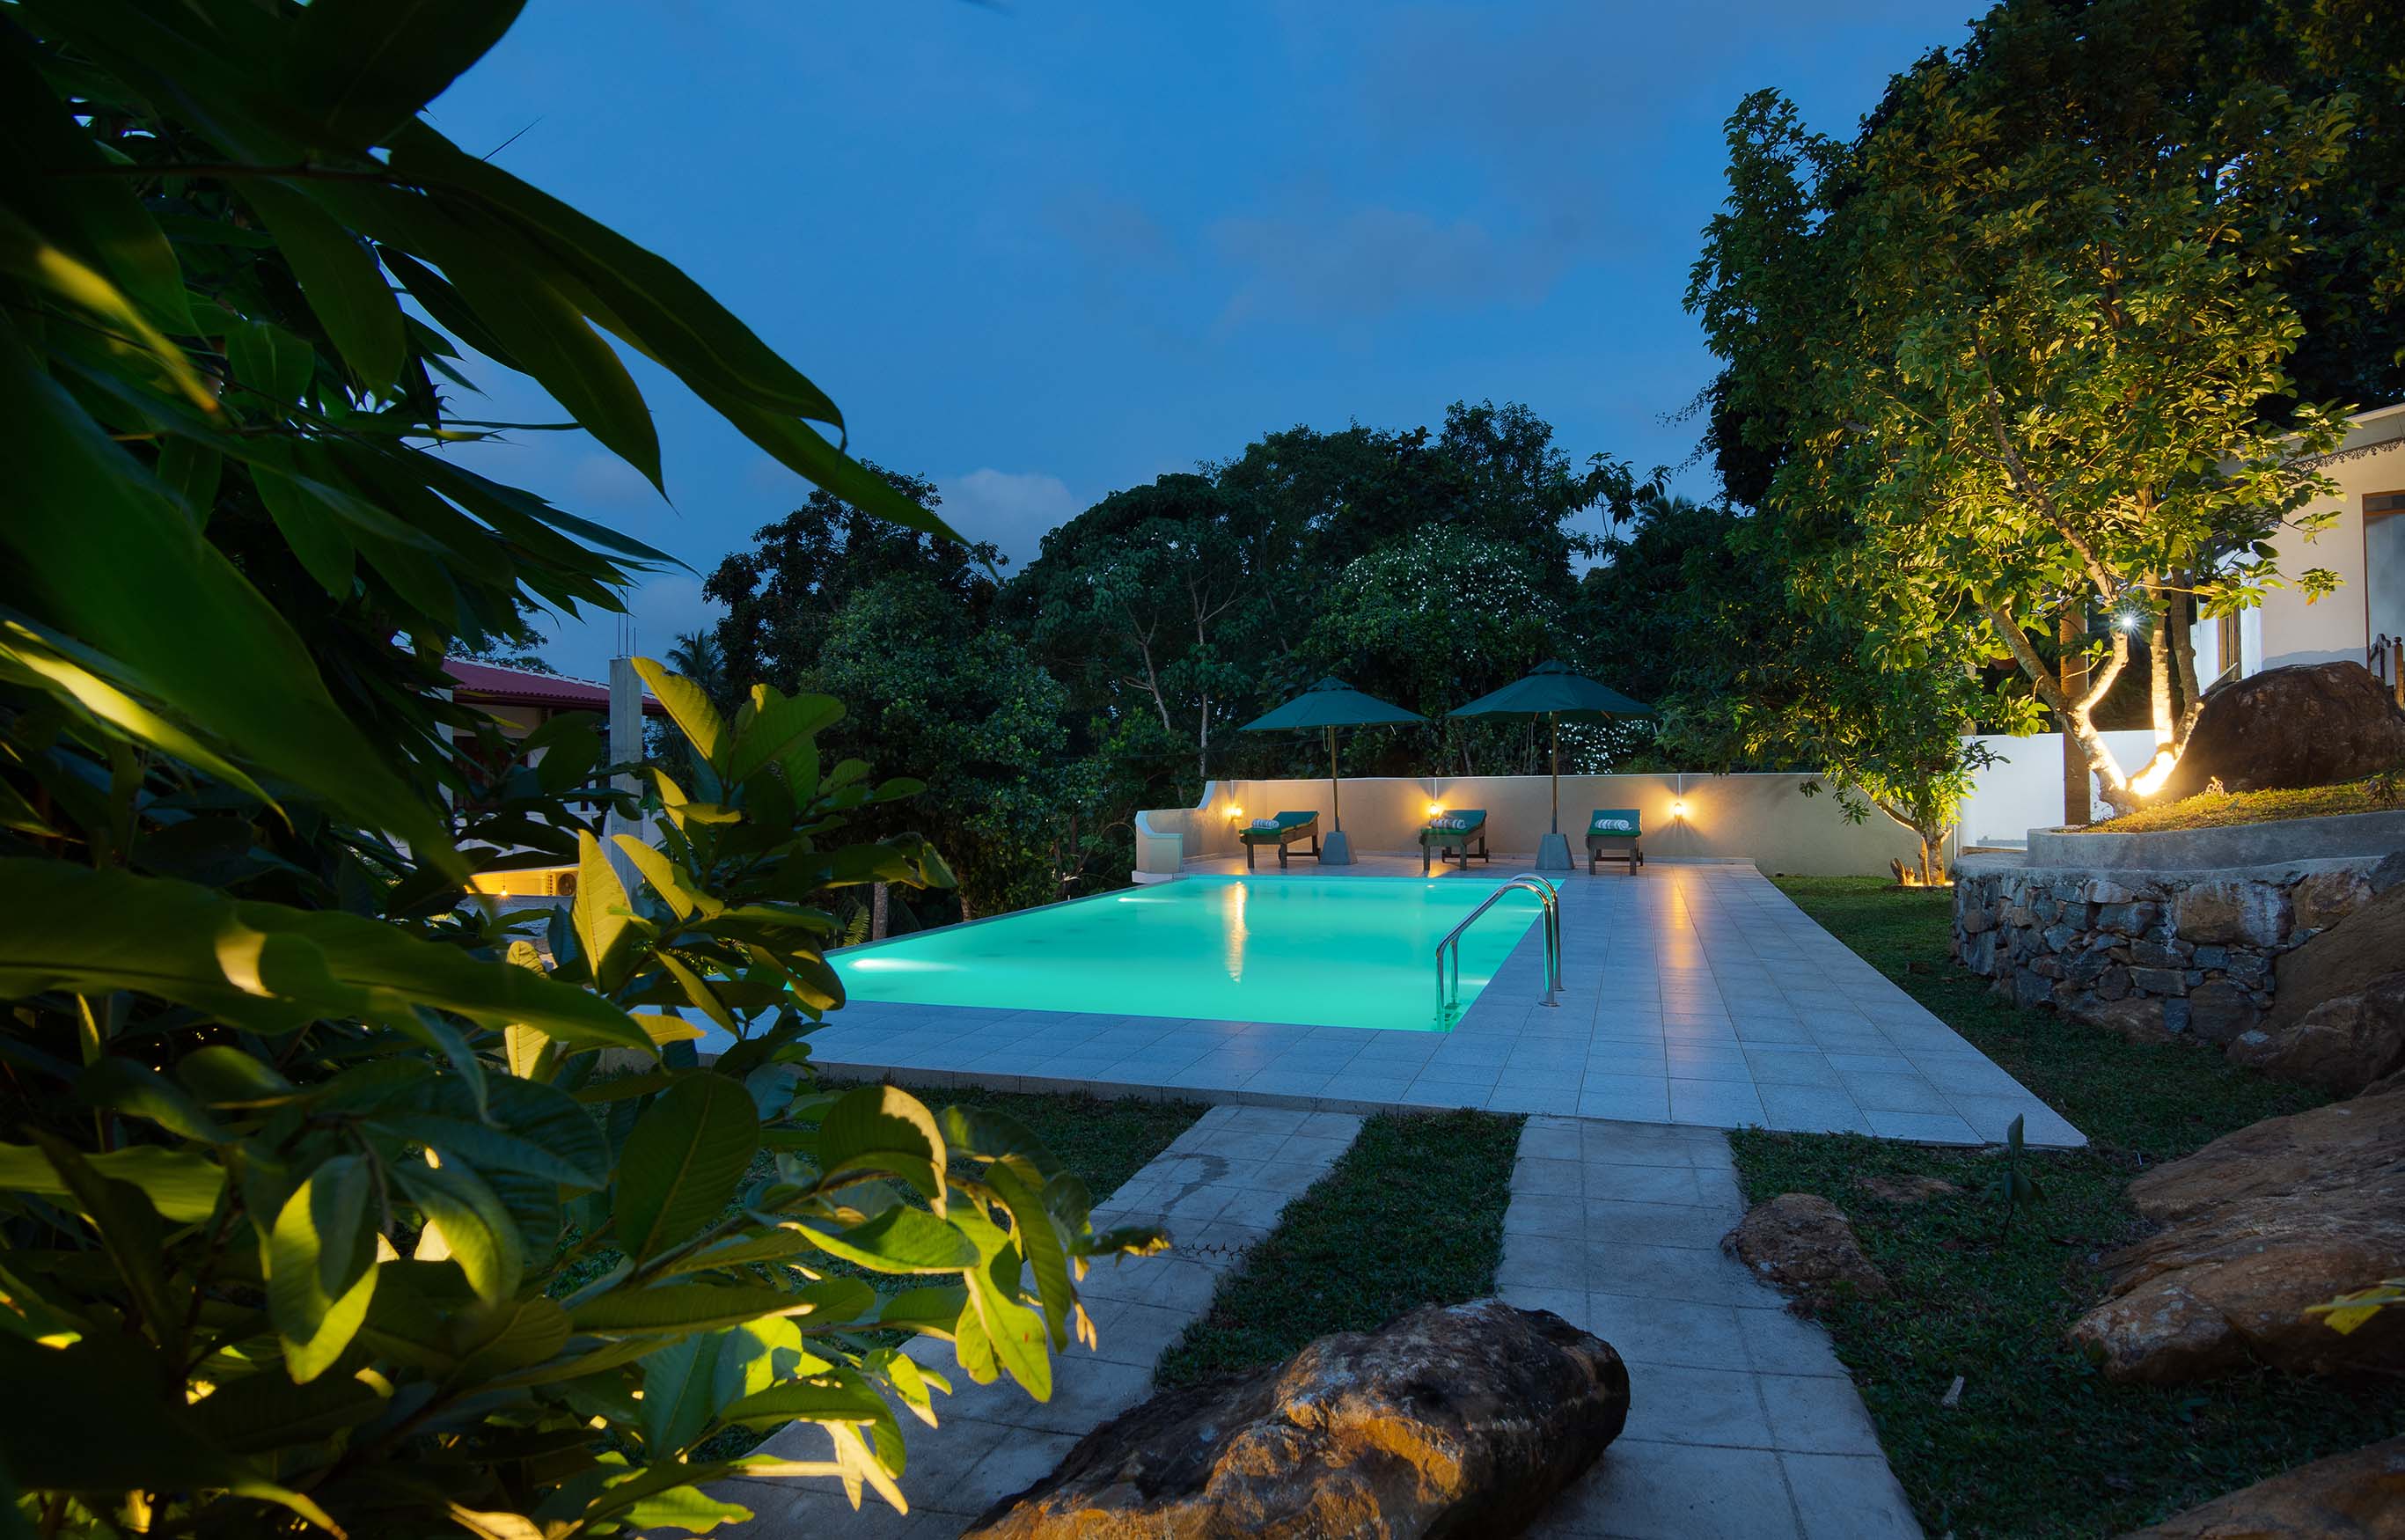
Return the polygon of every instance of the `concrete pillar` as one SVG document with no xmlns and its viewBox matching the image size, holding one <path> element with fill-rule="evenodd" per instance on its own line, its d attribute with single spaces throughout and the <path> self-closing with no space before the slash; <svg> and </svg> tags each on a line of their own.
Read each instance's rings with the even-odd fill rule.
<svg viewBox="0 0 2405 1540">
<path fill-rule="evenodd" d="M 608 762 L 615 766 L 644 757 L 643 686 L 630 657 L 621 657 L 611 659 L 609 677 Z M 607 837 L 624 833 L 651 843 L 648 821 L 640 817 L 628 818 L 613 810 L 605 820 L 605 849 L 612 867 L 630 897 L 640 892 L 640 880 L 631 859 Z M 623 771 L 611 777 L 613 789 L 631 794 L 640 793 L 640 782 L 636 775 Z"/>
</svg>

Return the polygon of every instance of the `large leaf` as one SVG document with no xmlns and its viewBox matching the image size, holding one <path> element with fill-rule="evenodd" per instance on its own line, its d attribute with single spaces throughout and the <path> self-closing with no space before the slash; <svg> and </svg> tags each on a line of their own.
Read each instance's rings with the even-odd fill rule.
<svg viewBox="0 0 2405 1540">
<path fill-rule="evenodd" d="M 6 201 L 48 234 L 99 266 L 168 331 L 185 334 L 192 331 L 180 267 L 173 247 L 125 177 L 108 175 L 105 161 L 91 137 L 79 128 L 25 53 L 21 31 L 0 28 L 0 187 L 6 188 Z"/>
<path fill-rule="evenodd" d="M 81 1157 L 86 1165 L 102 1176 L 141 1192 L 165 1220 L 183 1224 L 207 1218 L 215 1211 L 225 1183 L 225 1169 L 199 1151 L 145 1144 Z M 0 1192 L 16 1192 L 54 1198 L 68 1195 L 73 1191 L 42 1151 L 32 1146 L 0 1143 Z"/>
<path fill-rule="evenodd" d="M 0 996 L 23 997 L 60 988 L 101 996 L 121 988 L 167 998 L 264 1031 L 282 1032 L 327 1016 L 399 1016 L 421 1006 L 457 1012 L 497 1029 L 523 1022 L 571 1044 L 651 1049 L 649 1038 L 616 1008 L 587 993 L 507 963 L 480 960 L 456 948 L 416 939 L 391 925 L 335 911 L 305 911 L 232 899 L 195 884 L 37 858 L 0 859 Z M 113 924 L 93 926 L 91 914 L 108 914 Z"/>
<path fill-rule="evenodd" d="M 300 638 L 137 463 L 108 439 L 6 330 L 0 330 L 0 415 L 12 424 L 11 503 L 0 538 L 10 558 L 0 573 L 0 598 L 138 673 L 162 711 L 242 750 L 246 761 L 302 786 L 368 825 L 408 841 L 423 860 L 456 868 L 458 861 L 439 821 L 334 705 Z"/>
<path fill-rule="evenodd" d="M 359 381 L 371 389 L 382 391 L 399 375 L 406 349 L 401 312 L 367 246 L 302 192 L 281 182 L 262 177 L 245 180 L 241 191 L 267 224 L 300 281 L 303 296 Z M 321 8 L 314 5 L 303 12 L 303 29 Z"/>
<path fill-rule="evenodd" d="M 728 1339 L 729 1332 L 710 1332 L 681 1338 L 646 1356 L 641 1362 L 643 1383 L 640 1423 L 646 1453 L 656 1461 L 687 1448 L 708 1429 L 718 1409 L 717 1389 L 719 1354 Z"/>
<path fill-rule="evenodd" d="M 723 718 L 700 687 L 682 676 L 672 673 L 652 659 L 638 657 L 631 661 L 641 680 L 659 699 L 703 762 L 716 763 L 724 745 L 725 729 Z"/>
<path fill-rule="evenodd" d="M 725 1211 L 759 1147 L 758 1114 L 751 1095 L 741 1085 L 723 1076 L 705 1072 L 685 1075 L 658 1098 L 637 1123 L 620 1156 L 616 1206 L 617 1235 L 623 1248 L 640 1262 L 694 1235 Z"/>
<path fill-rule="evenodd" d="M 526 1260 L 517 1226 L 491 1188 L 472 1172 L 460 1166 L 431 1169 L 401 1161 L 393 1167 L 393 1175 L 408 1197 L 418 1205 L 451 1261 L 457 1263 L 477 1294 L 488 1303 L 499 1304 L 517 1291 Z"/>
<path fill-rule="evenodd" d="M 276 1215 L 263 1241 L 263 1265 L 268 1286 L 269 1307 L 284 1349 L 287 1368 L 294 1383 L 307 1383 L 328 1371 L 347 1347 L 365 1319 L 379 1272 L 368 1233 L 354 1227 L 349 1252 L 328 1259 L 328 1239 L 319 1222 L 331 1206 L 318 1203 L 316 1189 L 320 1180 L 341 1182 L 359 1159 L 347 1155 L 331 1163 L 296 1188 Z M 341 1279 L 331 1290 L 322 1281 L 329 1271 Z"/>
<path fill-rule="evenodd" d="M 753 710 L 744 726 L 724 771 L 728 782 L 740 784 L 768 763 L 781 760 L 798 740 L 817 733 L 841 717 L 843 708 L 832 698 L 817 695 L 784 698 L 767 685 L 754 685 Z"/>
<path fill-rule="evenodd" d="M 896 1274 L 955 1272 L 976 1266 L 981 1259 L 977 1246 L 955 1225 L 928 1212 L 905 1205 L 897 1205 L 861 1223 L 841 1231 L 825 1231 L 805 1221 L 792 1225 L 812 1243 L 831 1254 L 873 1271 Z"/>
<path fill-rule="evenodd" d="M 385 143 L 500 38 L 523 8 L 524 0 L 311 0 L 293 26 L 280 73 L 297 108 L 323 123 L 325 145 L 352 150 Z"/>
<path fill-rule="evenodd" d="M 578 1189 L 597 1189 L 608 1183 L 611 1160 L 602 1133 L 577 1100 L 555 1086 L 513 1078 L 489 1077 L 484 1089 L 487 1120 L 480 1114 L 471 1089 L 454 1078 L 421 1082 L 374 1116 L 374 1125 L 440 1151 L 446 1163 L 465 1163 L 489 1177 L 495 1171 L 518 1172 Z"/>
<path fill-rule="evenodd" d="M 941 1133 L 930 1109 L 907 1093 L 891 1084 L 860 1085 L 843 1095 L 828 1110 L 821 1125 L 819 1155 L 820 1167 L 830 1178 L 845 1172 L 876 1172 L 900 1177 L 916 1186 L 940 1214 L 945 1210 L 947 1151 Z"/>
<path fill-rule="evenodd" d="M 671 1335 L 731 1326 L 762 1318 L 793 1316 L 840 1326 L 860 1321 L 877 1307 L 874 1293 L 857 1279 L 829 1279 L 795 1290 L 764 1286 L 682 1282 L 638 1290 L 615 1289 L 572 1307 L 570 1321 L 578 1332 L 610 1335 Z"/>
<path fill-rule="evenodd" d="M 632 925 L 630 900 L 599 843 L 589 832 L 578 831 L 577 889 L 572 905 L 572 918 L 586 959 L 596 981 L 611 982 L 614 955 Z"/>
</svg>

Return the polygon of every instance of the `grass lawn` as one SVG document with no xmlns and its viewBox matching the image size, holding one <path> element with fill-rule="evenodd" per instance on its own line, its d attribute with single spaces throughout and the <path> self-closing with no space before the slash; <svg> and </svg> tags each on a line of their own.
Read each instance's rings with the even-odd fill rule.
<svg viewBox="0 0 2405 1540">
<path fill-rule="evenodd" d="M 1370 1330 L 1422 1305 L 1460 1303 L 1492 1294 L 1522 1118 L 1470 1111 L 1383 1114 L 1367 1119 L 1358 1138 L 1322 1180 L 1289 1204 L 1278 1227 L 1221 1280 L 1208 1312 L 1165 1352 L 1156 1370 L 1156 1383 L 1165 1387 L 1283 1361 L 1317 1337 L 1333 1332 Z"/>
<path fill-rule="evenodd" d="M 2405 787 L 2395 774 L 2318 787 L 2254 791 L 2231 794 L 2208 791 L 2180 800 L 2151 807 L 2087 827 L 2085 833 L 2142 833 L 2243 825 L 2273 820 L 2398 810 L 2405 805 Z"/>
<path fill-rule="evenodd" d="M 2405 1429 L 2405 1385 L 2303 1381 L 2267 1372 L 2181 1388 L 2116 1386 L 2061 1341 L 2064 1328 L 2101 1295 L 2100 1258 L 2144 1228 L 2124 1197 L 2131 1176 L 2244 1124 L 2327 1098 L 2229 1067 L 2217 1054 L 2178 1044 L 2138 1045 L 1998 999 L 1948 959 L 1950 895 L 1894 889 L 1880 879 L 1781 879 L 1778 884 L 1816 919 L 2088 1133 L 2089 1149 L 2027 1157 L 2045 1196 L 2000 1234 L 2001 1209 L 1981 1192 L 2000 1165 L 1989 1152 L 1926 1149 L 1856 1136 L 1733 1135 L 1737 1164 L 1751 1202 L 1794 1191 L 1821 1193 L 1848 1211 L 1864 1248 L 1898 1288 L 1892 1301 L 1838 1303 L 1821 1314 L 1878 1425 L 1888 1456 L 1929 1533 L 1972 1537 L 2112 1535 L 2311 1460 L 2360 1446 Z M 1915 1205 L 1874 1200 L 1861 1189 L 1864 1178 L 1920 1176 L 1950 1180 L 1964 1193 Z M 1957 1374 L 1965 1380 L 1958 1406 L 1939 1401 Z"/>
</svg>

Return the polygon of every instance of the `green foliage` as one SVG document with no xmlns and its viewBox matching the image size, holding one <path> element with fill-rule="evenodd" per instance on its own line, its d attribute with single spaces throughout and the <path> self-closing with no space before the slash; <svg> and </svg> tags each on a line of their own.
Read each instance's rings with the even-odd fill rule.
<svg viewBox="0 0 2405 1540">
<path fill-rule="evenodd" d="M 828 1458 L 749 1473 L 829 1478 L 898 1501 L 904 1412 L 927 1422 L 944 1378 L 893 1349 L 894 1332 L 951 1341 L 962 1373 L 1048 1392 L 1050 1353 L 1086 1332 L 1074 1287 L 1089 1258 L 1151 1242 L 1090 1233 L 1085 1186 L 1004 1115 L 933 1109 L 891 1087 L 818 1088 L 803 1038 L 842 992 L 825 959 L 829 895 L 871 883 L 944 886 L 951 875 L 921 838 L 845 833 L 918 788 L 819 749 L 835 702 L 762 685 L 737 701 L 644 663 L 682 748 L 632 795 L 614 788 L 593 718 L 560 715 L 520 740 L 448 698 L 443 657 L 521 642 L 530 608 L 609 607 L 657 553 L 463 467 L 442 448 L 501 428 L 448 415 L 464 347 L 536 380 L 584 431 L 658 481 L 651 416 L 603 331 L 660 364 L 778 460 L 865 514 L 935 534 L 944 526 L 808 425 L 842 426 L 833 403 L 668 263 L 442 139 L 417 111 L 503 32 L 518 7 L 35 0 L 0 35 L 0 405 L 14 497 L 0 534 L 0 1375 L 31 1415 L 0 1420 L 11 1514 L 28 1532 L 564 1535 L 712 1526 L 749 1516 L 696 1487 L 738 1467 L 699 1451 L 729 1430 L 809 1420 L 826 1432 Z M 471 872 L 573 861 L 576 898 L 541 928 L 462 900 Z M 733 1039 L 704 1067 L 691 1011 Z M 863 1270 L 920 1284 L 880 1297 Z"/>
<path fill-rule="evenodd" d="M 1274 1231 L 1245 1252 L 1242 1264 L 1222 1278 L 1210 1307 L 1162 1356 L 1155 1378 L 1164 1385 L 1187 1384 L 1217 1374 L 1281 1363 L 1316 1337 L 1339 1331 L 1368 1331 L 1422 1305 L 1460 1303 L 1492 1294 L 1502 1249 L 1502 1223 L 1524 1118 L 1463 1110 L 1428 1114 L 1384 1113 L 1366 1119 L 1357 1138 L 1320 1181 L 1287 1204 Z"/>
<path fill-rule="evenodd" d="M 2138 798 L 2091 720 L 2131 658 L 2127 630 L 2111 629 L 2088 695 L 2070 697 L 2028 635 L 2093 602 L 2148 632 L 2157 726 L 2181 744 L 2200 697 L 2187 634 L 2191 617 L 2249 607 L 2284 584 L 2318 596 L 2336 582 L 2327 570 L 2296 567 L 2296 544 L 2326 520 L 2300 512 L 2328 486 L 2309 458 L 2336 442 L 2337 410 L 2301 403 L 2285 364 L 2305 334 L 2292 289 L 2317 261 L 2302 217 L 2365 156 L 2394 157 L 2357 134 L 2359 99 L 2325 78 L 2293 92 L 2262 79 L 2200 83 L 2226 39 L 2180 0 L 2119 0 L 2088 7 L 2003 5 L 1978 24 L 1972 43 L 1901 75 L 1858 140 L 1845 146 L 1810 134 L 1774 92 L 1750 97 L 1729 122 L 1731 203 L 1712 225 L 1688 296 L 1727 368 L 1714 395 L 1716 440 L 1779 463 L 1761 489 L 1763 514 L 1777 522 L 1800 604 L 1859 629 L 1871 662 L 1887 671 L 1965 671 L 2005 653 L 2083 745 L 2118 807 Z"/>
<path fill-rule="evenodd" d="M 1877 1423 L 1882 1448 L 1927 1531 L 1973 1540 L 2120 1533 L 2300 1464 L 2393 1435 L 2405 1411 L 2405 1392 L 2394 1383 L 2334 1382 L 2264 1372 L 2167 1388 L 2113 1383 L 2061 1334 L 2102 1293 L 2101 1258 L 2145 1233 L 2124 1191 L 2135 1174 L 2255 1121 L 2318 1103 L 2319 1094 L 2238 1069 L 2190 1045 L 2133 1043 L 1996 998 L 1947 957 L 1950 906 L 1945 896 L 1896 890 L 1867 879 L 1787 879 L 1779 884 L 1814 917 L 2089 1134 L 2088 1149 L 2026 1155 L 2047 1196 L 2011 1237 L 1999 1237 L 1993 1208 L 1979 1195 L 1995 1179 L 1999 1155 L 1865 1137 L 1739 1132 L 1732 1137 L 1740 1179 L 1751 1201 L 1788 1192 L 1820 1193 L 1846 1210 L 1867 1253 L 1897 1287 L 1893 1300 L 1840 1302 L 1820 1312 Z M 1930 1176 L 1962 1188 L 1961 1195 L 1894 1203 L 1865 1190 L 1865 1178 L 1901 1182 Z M 1956 1374 L 1965 1381 L 1959 1406 L 1940 1405 Z"/>
<path fill-rule="evenodd" d="M 2006 1140 L 2000 1157 L 2004 1166 L 1986 1189 L 1987 1195 L 2004 1210 L 1999 1234 L 2008 1236 L 2013 1219 L 2021 1205 L 2044 1200 L 2044 1191 L 2025 1168 L 2024 1117 L 2016 1115 L 2007 1130 Z"/>
<path fill-rule="evenodd" d="M 194 884 L 17 858 L 0 893 L 12 949 L 0 981 L 20 1022 L 11 1057 L 50 1106 L 21 1105 L 27 1142 L 0 1146 L 10 1268 L 5 1302 L 12 1381 L 58 1392 L 35 1441 L 9 1440 L 7 1464 L 28 1496 L 83 1532 L 136 1505 L 167 1524 L 253 1522 L 258 1499 L 346 1533 L 425 1533 L 451 1522 L 497 1534 L 531 1520 L 584 1531 L 709 1526 L 745 1513 L 703 1498 L 697 1485 L 735 1472 L 833 1476 L 901 1504 L 901 1411 L 929 1422 L 946 1378 L 863 1338 L 879 1327 L 949 1338 L 971 1379 L 1008 1373 L 1039 1398 L 1049 1393 L 1048 1352 L 1090 1333 L 1074 1285 L 1090 1257 L 1155 1245 L 1140 1233 L 1092 1234 L 1086 1187 L 1009 1116 L 980 1108 L 937 1113 L 892 1086 L 817 1090 L 808 1068 L 807 1019 L 841 1001 L 819 948 L 834 926 L 816 896 L 865 882 L 944 883 L 943 866 L 915 837 L 853 846 L 831 839 L 847 811 L 915 789 L 867 785 L 849 762 L 821 775 L 813 742 L 833 706 L 761 688 L 729 719 L 647 659 L 638 664 L 694 742 L 699 796 L 659 779 L 664 849 L 617 837 L 641 878 L 630 894 L 589 831 L 572 914 L 553 913 L 544 951 L 485 919 L 449 944 L 387 921 L 229 900 Z M 831 1457 L 790 1466 L 695 1456 L 719 1432 L 797 1420 L 827 1431 Z M 699 1011 L 737 1038 L 709 1067 L 656 1053 L 697 1030 L 650 1006 Z M 921 1275 L 919 1291 L 883 1300 L 851 1273 Z M 596 1074 L 605 1049 L 636 1055 L 633 1074 Z"/>
<path fill-rule="evenodd" d="M 874 827 L 924 831 L 953 857 L 967 914 L 1052 900 L 1116 880 L 1132 858 L 1132 815 L 1142 808 L 1192 801 L 1206 780 L 1234 774 L 1321 773 L 1321 742 L 1236 731 L 1285 696 L 1331 671 L 1386 699 L 1458 704 L 1555 654 L 1611 656 L 1610 637 L 1569 638 L 1559 621 L 1573 591 L 1570 560 L 1596 548 L 1572 521 L 1596 507 L 1627 513 L 1640 489 L 1626 466 L 1600 455 L 1576 468 L 1526 406 L 1455 403 L 1441 432 L 1293 429 L 1263 436 L 1235 459 L 1115 492 L 1046 536 L 1041 555 L 1006 583 L 996 580 L 996 552 L 926 540 L 821 492 L 719 566 L 709 587 L 731 611 L 716 635 L 727 667 L 842 696 L 858 713 L 829 739 L 882 768 L 925 776 L 935 788 Z M 1526 723 L 1347 736 L 1343 753 L 1353 773 L 1424 773 L 1438 764 L 1539 769 L 1540 745 Z M 1627 749 L 1599 732 L 1574 728 L 1564 746 L 1573 767 Z M 893 491 L 930 511 L 940 498 L 924 478 L 879 470 Z"/>
</svg>

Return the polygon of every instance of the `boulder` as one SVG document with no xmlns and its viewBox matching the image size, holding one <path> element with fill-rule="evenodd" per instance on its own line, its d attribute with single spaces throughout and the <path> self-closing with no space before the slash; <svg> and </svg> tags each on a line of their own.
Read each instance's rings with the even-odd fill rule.
<svg viewBox="0 0 2405 1540">
<path fill-rule="evenodd" d="M 2120 1540 L 2405 1540 L 2405 1436 L 2313 1462 L 2183 1512 L 2157 1525 L 2125 1534 Z"/>
<path fill-rule="evenodd" d="M 2326 929 L 2353 914 L 2374 896 L 2367 871 L 2350 866 L 2311 874 L 2299 881 L 2291 890 L 2294 930 L 2300 932 Z"/>
<path fill-rule="evenodd" d="M 2396 970 L 2405 956 L 2405 884 L 2394 884 L 2379 893 L 2340 924 L 2282 954 L 2274 964 L 2273 1003 L 2261 1026 L 2275 1034 L 2299 1023 L 2308 1011 L 2326 1001 L 2363 992 L 2374 980 Z"/>
<path fill-rule="evenodd" d="M 1862 1250 L 1844 1213 L 1826 1198 L 1812 1194 L 1786 1194 L 1751 1208 L 1723 1241 L 1723 1248 L 1766 1280 L 1809 1295 L 1840 1295 L 1849 1291 L 1859 1297 L 1884 1298 L 1892 1292 L 1888 1280 Z"/>
<path fill-rule="evenodd" d="M 2405 1273 L 2405 1095 L 2390 1090 L 2253 1124 L 2135 1179 L 2127 1192 L 2134 1208 L 2161 1229 L 2106 1259 L 2108 1296 L 2072 1326 L 2069 1336 L 2095 1355 L 2113 1378 L 2150 1383 L 2180 1383 L 2240 1370 L 2258 1362 L 2295 1373 L 2405 1370 L 2405 1310 L 2384 1310 L 2351 1334 L 2339 1334 L 2306 1308 Z"/>
<path fill-rule="evenodd" d="M 1554 1315 L 1488 1300 L 1417 1310 L 1371 1334 L 1340 1334 L 1315 1341 L 1286 1364 L 1158 1394 L 1085 1436 L 1049 1476 L 988 1511 L 964 1533 L 984 1540 L 1148 1540 L 1259 1536 L 1279 1540 L 1352 1534 L 1396 1537 L 1516 1533 L 1595 1461 L 1625 1423 L 1630 1388 L 1624 1364 L 1610 1345 Z"/>
<path fill-rule="evenodd" d="M 2308 787 L 2363 779 L 2405 761 L 2405 717 L 2380 681 L 2359 663 L 2344 661 L 2267 670 L 2220 685 L 2208 692 L 2178 764 L 2157 793 L 2154 800 L 2170 801 L 2195 796 L 2217 778 L 2228 792 Z"/>
<path fill-rule="evenodd" d="M 2277 884 L 2247 878 L 2223 878 L 2199 881 L 2183 887 L 2173 899 L 2173 919 L 2177 938 L 2195 944 L 2237 944 L 2255 947 L 2275 946 L 2285 938 L 2293 916 L 2286 896 Z"/>
<path fill-rule="evenodd" d="M 2328 999 L 2314 1007 L 2293 1024 L 2276 1031 L 2257 1027 L 2231 1041 L 2227 1055 L 2233 1062 L 2279 1078 L 2301 1081 L 2341 1095 L 2352 1095 L 2405 1067 L 2405 970 L 2378 979 L 2364 993 Z"/>
</svg>

